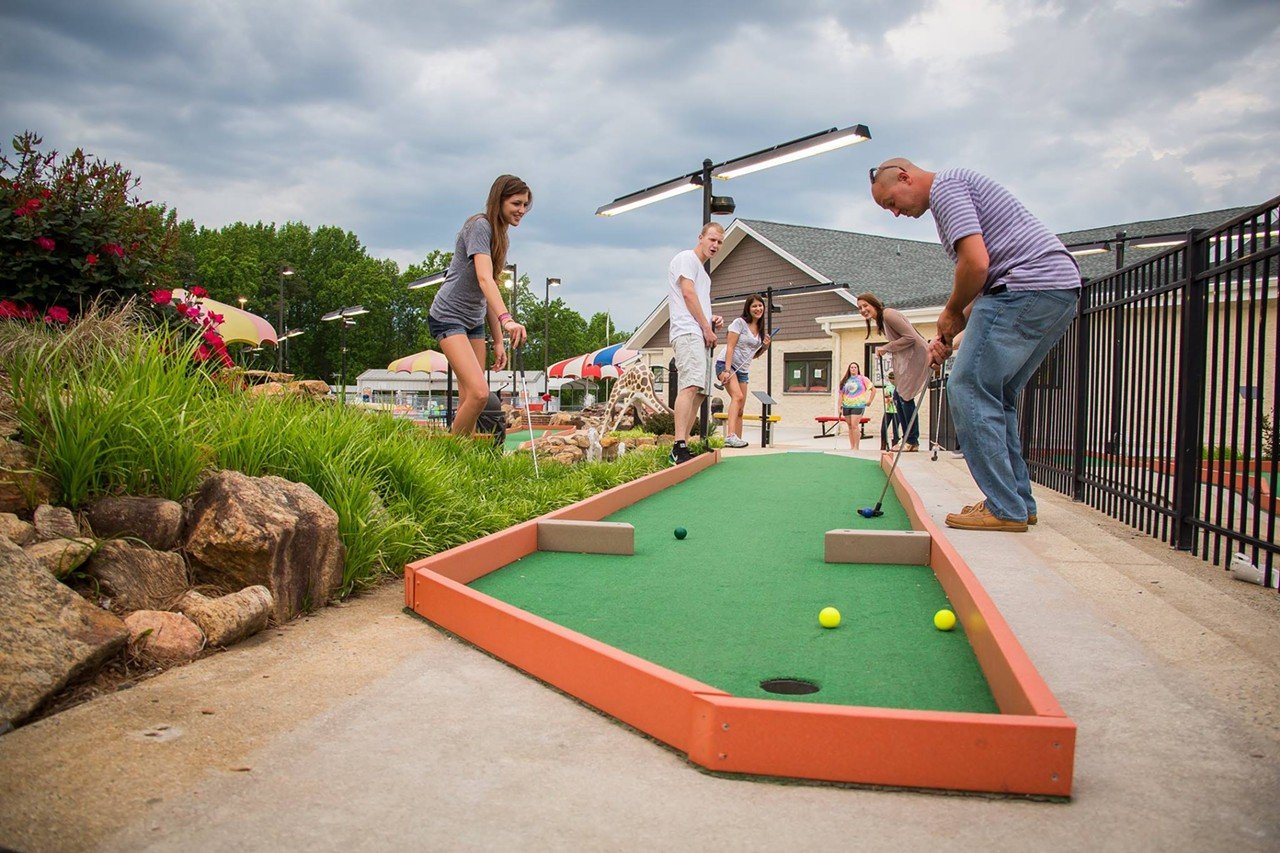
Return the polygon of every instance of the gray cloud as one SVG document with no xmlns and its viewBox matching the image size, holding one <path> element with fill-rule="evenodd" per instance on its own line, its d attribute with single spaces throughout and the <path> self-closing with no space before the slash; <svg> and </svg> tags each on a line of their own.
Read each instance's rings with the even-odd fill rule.
<svg viewBox="0 0 1280 853">
<path fill-rule="evenodd" d="M 566 279 L 561 295 L 585 313 L 609 309 L 622 325 L 635 325 L 661 295 L 669 253 L 691 244 L 701 217 L 696 193 L 604 221 L 591 214 L 605 201 L 696 168 L 705 156 L 719 161 L 832 126 L 868 123 L 873 142 L 718 185 L 747 217 L 934 240 L 932 221 L 893 220 L 866 198 L 865 168 L 900 152 L 927 166 L 972 165 L 1012 187 L 1050 226 L 1064 230 L 1260 202 L 1280 188 L 1275 53 L 1280 13 L 1274 3 L 1130 0 L 1114 4 L 938 0 L 909 3 L 740 3 L 729 12 L 671 2 L 624 5 L 579 2 L 165 3 L 137 0 L 82 10 L 78 4 L 11 2 L 0 11 L 0 133 L 39 130 L 59 150 L 78 146 L 131 167 L 144 180 L 142 192 L 213 228 L 238 219 L 335 224 L 356 232 L 373 252 L 406 263 L 450 244 L 461 220 L 479 208 L 494 175 L 514 171 L 534 186 L 535 208 L 513 238 L 513 257 L 537 284 L 548 274 Z"/>
</svg>

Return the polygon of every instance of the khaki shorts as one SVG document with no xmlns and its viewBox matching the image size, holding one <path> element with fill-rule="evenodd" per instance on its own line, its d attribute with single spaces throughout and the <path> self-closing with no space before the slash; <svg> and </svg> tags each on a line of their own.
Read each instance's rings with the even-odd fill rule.
<svg viewBox="0 0 1280 853">
<path fill-rule="evenodd" d="M 674 351 L 674 358 L 678 375 L 678 390 L 693 386 L 699 388 L 702 394 L 710 394 L 712 350 L 706 346 L 701 334 L 682 334 L 672 339 L 671 343 Z"/>
</svg>

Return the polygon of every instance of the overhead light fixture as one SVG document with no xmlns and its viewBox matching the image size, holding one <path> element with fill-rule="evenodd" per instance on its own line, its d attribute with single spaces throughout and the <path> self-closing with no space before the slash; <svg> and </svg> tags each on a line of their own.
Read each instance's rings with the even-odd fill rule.
<svg viewBox="0 0 1280 853">
<path fill-rule="evenodd" d="M 370 312 L 361 305 L 355 305 L 341 310 L 341 315 L 348 318 L 369 313 Z"/>
<path fill-rule="evenodd" d="M 1149 239 L 1135 238 L 1127 241 L 1129 248 L 1163 248 L 1179 246 L 1185 244 L 1185 239 L 1179 239 L 1157 238 Z"/>
<path fill-rule="evenodd" d="M 733 198 L 728 196 L 712 196 L 710 203 L 710 213 L 713 215 L 729 215 L 734 213 L 736 206 Z"/>
<path fill-rule="evenodd" d="M 292 276 L 296 273 L 291 267 L 285 266 L 281 271 L 281 276 Z"/>
<path fill-rule="evenodd" d="M 1096 243 L 1084 244 L 1073 247 L 1068 250 L 1070 254 L 1076 257 L 1080 257 L 1097 254 L 1107 253 L 1113 250 L 1109 241 L 1101 241 Z"/>
<path fill-rule="evenodd" d="M 342 311 L 340 308 L 339 310 L 331 311 L 323 315 L 320 319 L 322 322 L 326 322 L 340 319 L 342 316 Z"/>
<path fill-rule="evenodd" d="M 596 216 L 611 216 L 619 214 L 672 197 L 701 189 L 700 184 L 692 180 L 701 173 L 691 173 L 672 180 L 662 183 L 616 199 L 612 202 L 597 209 Z"/>
<path fill-rule="evenodd" d="M 447 270 L 443 270 L 428 275 L 410 282 L 407 286 L 408 289 L 419 289 L 443 283 L 446 278 Z"/>
<path fill-rule="evenodd" d="M 869 128 L 860 124 L 844 129 L 833 128 L 731 160 L 713 168 L 711 176 L 721 179 L 731 179 L 758 171 L 867 141 L 871 138 Z"/>
</svg>

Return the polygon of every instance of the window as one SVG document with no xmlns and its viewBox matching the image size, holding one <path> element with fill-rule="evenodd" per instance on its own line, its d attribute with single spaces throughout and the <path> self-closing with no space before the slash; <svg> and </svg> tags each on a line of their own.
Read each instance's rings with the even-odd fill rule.
<svg viewBox="0 0 1280 853">
<path fill-rule="evenodd" d="M 820 353 L 788 353 L 784 355 L 785 377 L 785 393 L 829 393 L 831 389 L 831 354 Z"/>
</svg>

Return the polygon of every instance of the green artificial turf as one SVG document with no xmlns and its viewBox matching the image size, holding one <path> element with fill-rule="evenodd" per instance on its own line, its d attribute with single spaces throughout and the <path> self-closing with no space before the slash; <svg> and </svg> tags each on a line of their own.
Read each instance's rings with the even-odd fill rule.
<svg viewBox="0 0 1280 853">
<path fill-rule="evenodd" d="M 823 535 L 830 528 L 910 529 L 905 513 L 891 491 L 885 497 L 883 517 L 865 520 L 856 508 L 874 505 L 885 478 L 876 462 L 821 454 L 795 453 L 730 459 L 607 518 L 635 525 L 634 557 L 538 552 L 473 582 L 472 588 L 737 696 L 882 707 L 983 712 L 999 712 L 961 628 L 941 633 L 931 624 L 934 612 L 949 605 L 942 589 L 928 567 L 871 564 L 839 565 L 823 563 Z M 758 683 L 769 678 L 802 678 L 819 684 L 819 692 L 786 697 L 764 691 Z M 820 628 L 816 616 L 824 606 L 838 607 L 843 617 L 838 629 Z M 683 542 L 672 535 L 678 525 L 689 530 Z"/>
<path fill-rule="evenodd" d="M 527 429 L 515 431 L 510 431 L 506 433 L 504 444 L 504 452 L 510 452 L 516 450 L 522 442 L 531 440 L 531 432 Z M 540 437 L 553 430 L 541 429 L 536 429 L 532 431 L 532 437 Z"/>
</svg>

